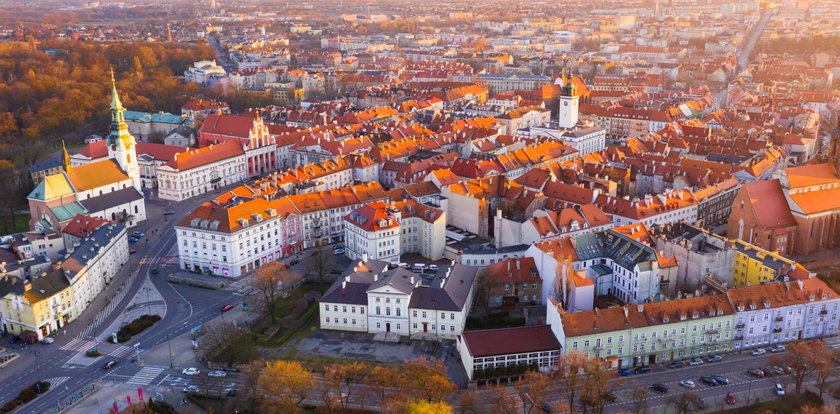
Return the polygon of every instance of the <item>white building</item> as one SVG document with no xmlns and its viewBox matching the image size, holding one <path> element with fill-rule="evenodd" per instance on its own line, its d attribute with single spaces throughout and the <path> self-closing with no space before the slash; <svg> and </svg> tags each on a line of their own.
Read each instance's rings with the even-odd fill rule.
<svg viewBox="0 0 840 414">
<path fill-rule="evenodd" d="M 373 260 L 379 260 L 391 263 L 399 263 L 400 249 L 400 228 L 401 212 L 387 204 L 383 202 L 376 202 L 358 208 L 345 217 L 345 243 L 346 255 L 353 260 L 362 259 L 365 255 Z"/>
<path fill-rule="evenodd" d="M 112 280 L 129 259 L 129 247 L 126 235 L 126 227 L 116 223 L 111 223 L 103 225 L 73 246 L 68 246 L 68 253 L 60 264 L 60 269 L 71 285 L 75 315 L 80 315 L 95 298 L 110 284 Z"/>
<path fill-rule="evenodd" d="M 222 143 L 175 154 L 172 160 L 165 164 L 157 167 L 157 177 L 158 197 L 165 200 L 182 201 L 243 180 L 247 177 L 247 168 L 245 151 L 240 143 L 235 141 L 228 141 Z"/>
<path fill-rule="evenodd" d="M 175 227 L 180 268 L 189 271 L 207 273 L 219 276 L 237 277 L 254 270 L 264 264 L 288 255 L 300 244 L 301 238 L 300 212 L 285 198 L 269 201 L 261 197 L 241 200 L 232 193 L 228 193 L 200 206 L 178 223 Z"/>
<path fill-rule="evenodd" d="M 401 336 L 434 340 L 455 338 L 462 333 L 472 303 L 477 275 L 479 268 L 457 264 L 447 270 L 446 274 L 439 276 L 425 288 L 420 281 L 424 277 L 402 268 L 389 270 L 386 262 L 378 261 L 361 262 L 353 268 L 353 272 L 337 280 L 320 300 L 320 314 L 321 328 L 376 333 L 395 333 Z"/>
<path fill-rule="evenodd" d="M 726 292 L 735 308 L 735 335 L 733 349 L 741 349 L 765 346 L 786 342 L 797 341 L 836 335 L 838 333 L 840 296 L 817 278 L 806 279 L 742 287 L 730 289 Z"/>
<path fill-rule="evenodd" d="M 368 204 L 355 210 L 345 217 L 345 239 L 347 256 L 354 260 L 360 259 L 366 254 L 370 259 L 398 263 L 400 255 L 407 253 L 417 253 L 431 260 L 439 260 L 444 257 L 446 234 L 446 221 L 445 212 L 419 203 L 411 199 L 392 203 L 379 202 Z"/>
<path fill-rule="evenodd" d="M 489 370 L 495 368 L 511 366 L 538 366 L 540 370 L 544 372 L 557 367 L 562 350 L 561 344 L 548 325 L 544 325 L 523 327 L 471 331 L 467 331 L 457 337 L 456 345 L 463 365 L 470 380 L 475 377 L 476 372 Z"/>
<path fill-rule="evenodd" d="M 202 85 L 212 87 L 226 79 L 227 75 L 223 67 L 219 66 L 214 60 L 206 60 L 202 61 L 194 62 L 193 66 L 187 69 L 184 74 L 184 78 L 186 82 L 192 82 L 202 84 Z"/>
</svg>

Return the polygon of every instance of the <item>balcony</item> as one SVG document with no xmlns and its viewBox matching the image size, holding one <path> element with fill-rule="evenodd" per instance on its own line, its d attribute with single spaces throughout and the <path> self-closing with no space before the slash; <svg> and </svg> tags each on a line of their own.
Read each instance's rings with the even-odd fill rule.
<svg viewBox="0 0 840 414">
<path fill-rule="evenodd" d="M 706 331 L 707 334 L 711 335 L 715 335 L 720 332 L 716 329 L 710 329 Z"/>
<path fill-rule="evenodd" d="M 828 310 L 826 309 L 824 309 L 820 311 L 820 315 L 826 315 L 828 312 Z"/>
<path fill-rule="evenodd" d="M 604 348 L 600 345 L 596 345 L 593 349 L 595 351 L 603 351 Z"/>
<path fill-rule="evenodd" d="M 736 340 L 743 340 L 743 335 L 737 335 L 733 338 Z"/>
<path fill-rule="evenodd" d="M 738 329 L 742 329 L 746 326 L 745 325 L 744 323 L 740 323 L 736 324 L 735 328 Z"/>
<path fill-rule="evenodd" d="M 775 333 L 780 333 L 782 332 L 782 328 L 776 328 L 772 331 Z"/>
<path fill-rule="evenodd" d="M 776 322 L 783 322 L 784 318 L 781 316 L 777 316 L 775 319 Z"/>
</svg>

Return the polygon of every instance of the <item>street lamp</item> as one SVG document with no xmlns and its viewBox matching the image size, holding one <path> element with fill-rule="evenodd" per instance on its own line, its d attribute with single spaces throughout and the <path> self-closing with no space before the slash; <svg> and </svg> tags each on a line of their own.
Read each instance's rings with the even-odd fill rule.
<svg viewBox="0 0 840 414">
<path fill-rule="evenodd" d="M 38 358 L 39 354 L 37 350 L 33 350 L 34 357 L 36 362 L 36 369 L 38 377 L 38 381 L 42 383 L 42 379 L 40 371 L 39 362 Z"/>
<path fill-rule="evenodd" d="M 173 366 L 173 362 L 174 356 L 172 353 L 171 349 L 170 338 L 171 337 L 167 336 L 167 344 L 169 352 L 169 354 L 170 368 L 174 368 Z"/>
</svg>

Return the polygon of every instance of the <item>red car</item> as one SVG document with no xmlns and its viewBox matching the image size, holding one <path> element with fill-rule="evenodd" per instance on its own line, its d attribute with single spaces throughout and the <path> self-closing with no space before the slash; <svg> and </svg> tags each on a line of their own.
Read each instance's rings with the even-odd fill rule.
<svg viewBox="0 0 840 414">
<path fill-rule="evenodd" d="M 726 396 L 726 403 L 732 405 L 734 405 L 736 402 L 735 394 L 733 392 L 729 392 Z"/>
<path fill-rule="evenodd" d="M 230 310 L 234 308 L 234 305 L 230 304 L 229 304 L 222 306 L 220 309 L 221 312 L 225 312 Z"/>
</svg>

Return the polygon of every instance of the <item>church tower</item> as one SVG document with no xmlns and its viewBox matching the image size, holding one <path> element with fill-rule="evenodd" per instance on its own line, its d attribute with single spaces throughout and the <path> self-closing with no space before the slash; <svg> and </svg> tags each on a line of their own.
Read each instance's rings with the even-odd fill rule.
<svg viewBox="0 0 840 414">
<path fill-rule="evenodd" d="M 134 138 L 130 133 L 124 118 L 124 108 L 119 98 L 112 68 L 111 72 L 112 88 L 112 100 L 110 106 L 112 120 L 109 134 L 106 141 L 109 159 L 115 160 L 121 168 L 128 176 L 132 178 L 135 188 L 142 192 L 139 179 L 139 167 L 137 162 L 136 149 L 136 143 Z"/>
<path fill-rule="evenodd" d="M 579 96 L 577 96 L 573 81 L 571 74 L 568 77 L 564 71 L 561 84 L 561 94 L 559 98 L 558 121 L 559 127 L 570 129 L 575 127 L 578 121 L 579 106 Z"/>
</svg>

